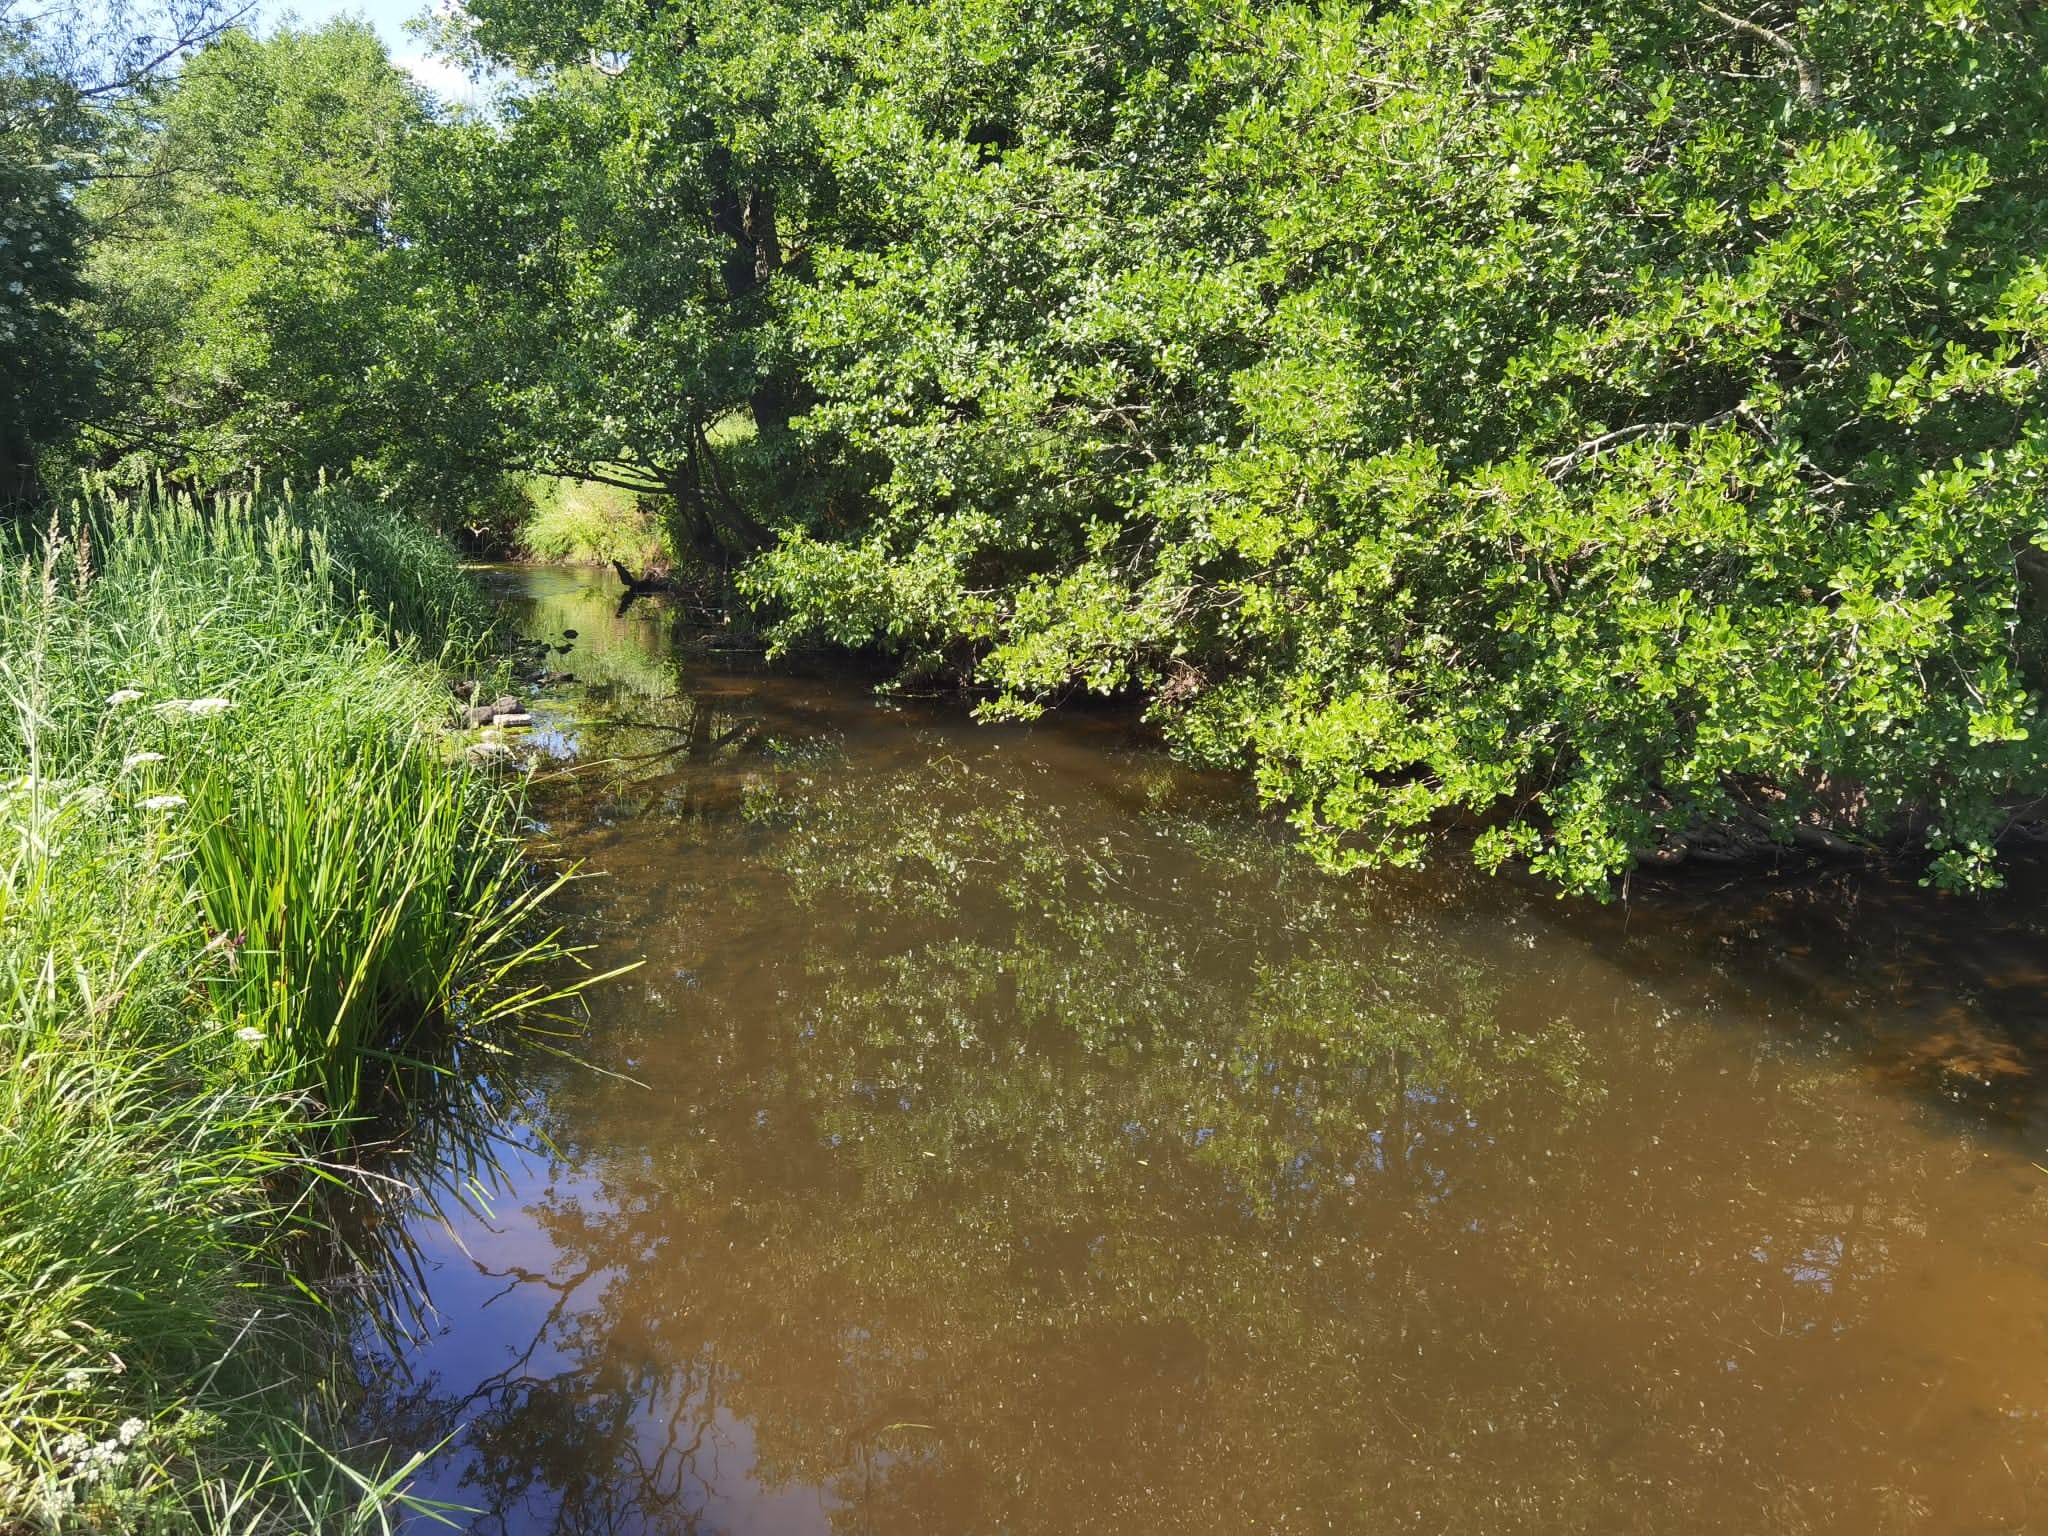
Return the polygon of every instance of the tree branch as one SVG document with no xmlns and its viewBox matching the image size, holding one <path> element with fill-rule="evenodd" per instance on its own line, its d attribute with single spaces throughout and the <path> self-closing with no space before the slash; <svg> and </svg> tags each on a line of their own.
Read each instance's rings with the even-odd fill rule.
<svg viewBox="0 0 2048 1536">
<path fill-rule="evenodd" d="M 1809 108 L 1821 105 L 1822 94 L 1818 79 L 1811 64 L 1786 37 L 1749 19 L 1742 18 L 1721 9 L 1705 0 L 1698 0 L 1701 9 L 1738 31 L 1762 41 L 1777 50 L 1794 66 L 1798 76 L 1801 103 Z"/>
<path fill-rule="evenodd" d="M 177 28 L 174 38 L 158 52 L 136 63 L 127 66 L 114 76 L 94 85 L 78 85 L 78 95 L 87 99 L 135 89 L 179 55 L 212 41 L 253 15 L 256 9 L 255 0 L 246 0 L 240 7 L 213 20 Z"/>
<path fill-rule="evenodd" d="M 557 478 L 575 479 L 641 494 L 652 495 L 667 494 L 666 485 L 651 473 L 638 480 L 626 479 L 584 466 L 563 466 L 540 463 L 507 461 L 500 466 L 504 471 L 535 474 Z"/>
<path fill-rule="evenodd" d="M 1606 449 L 1649 436 L 1668 436 L 1706 430 L 1724 423 L 1741 413 L 1738 407 L 1715 414 L 1699 422 L 1668 421 L 1637 424 L 1603 433 L 1545 462 L 1544 471 L 1552 480 L 1561 477 L 1586 458 L 1596 456 Z"/>
</svg>

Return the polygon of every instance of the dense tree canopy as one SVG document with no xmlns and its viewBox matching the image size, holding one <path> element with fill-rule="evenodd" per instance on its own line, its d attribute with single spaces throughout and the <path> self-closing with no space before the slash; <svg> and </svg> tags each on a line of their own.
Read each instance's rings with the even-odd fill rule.
<svg viewBox="0 0 2048 1536">
<path fill-rule="evenodd" d="M 0 6 L 0 505 L 27 493 L 37 448 L 57 436 L 85 399 L 89 381 L 83 340 L 67 309 L 80 293 L 78 274 L 81 221 L 65 190 L 89 138 L 75 88 L 56 66 L 33 23 Z"/>
<path fill-rule="evenodd" d="M 342 21 L 316 33 L 285 32 L 264 42 L 237 28 L 221 34 L 187 64 L 174 91 L 133 104 L 114 125 L 123 175 L 95 186 L 86 204 L 101 228 L 91 266 L 93 319 L 118 401 L 95 425 L 107 449 L 218 481 L 250 467 L 349 469 L 378 453 L 392 426 L 390 404 L 369 387 L 388 342 L 381 296 L 395 179 L 410 140 L 429 120 L 422 92 L 391 64 L 368 25 Z"/>
<path fill-rule="evenodd" d="M 1945 876 L 1971 874 L 2010 794 L 2041 788 L 2021 558 L 2043 529 L 2038 351 L 2043 320 L 2040 19 L 2018 10 L 1935 16 L 1918 7 L 1809 7 L 1764 38 L 1695 7 L 1447 6 L 1364 14 L 1176 10 L 1194 42 L 1110 7 L 1052 15 L 1020 7 L 1007 35 L 1044 21 L 1091 65 L 1077 72 L 1046 37 L 994 112 L 1016 144 L 993 161 L 942 121 L 919 124 L 925 162 L 890 184 L 911 238 L 833 256 L 839 279 L 796 302 L 822 402 L 813 419 L 888 464 L 856 526 L 792 531 L 756 578 L 807 629 L 970 643 L 1003 708 L 1024 709 L 1072 684 L 1148 686 L 1183 743 L 1212 760 L 1247 763 L 1332 858 L 1407 858 L 1447 811 L 1485 818 L 1482 858 L 1524 853 L 1568 885 L 1596 885 L 1663 834 L 1762 807 L 1783 826 L 1808 815 L 1863 832 L 1914 806 L 1931 812 Z M 914 112 L 899 75 L 877 91 Z"/>
<path fill-rule="evenodd" d="M 131 3 L 92 7 L 65 0 L 35 8 L 0 0 L 0 510 L 32 500 L 39 493 L 38 462 L 106 406 L 104 339 L 79 308 L 89 289 L 83 271 L 90 245 L 110 232 L 87 218 L 81 204 L 93 185 L 128 177 L 108 153 L 116 116 L 142 110 L 185 56 L 223 32 L 231 19 L 218 0 L 135 0 Z"/>
<path fill-rule="evenodd" d="M 1740 14 L 1700 0 L 1413 0 L 1388 8 L 1082 0 L 473 1 L 447 43 L 509 82 L 491 111 L 436 115 L 359 29 L 222 40 L 132 132 L 138 163 L 170 170 L 142 211 L 110 193 L 95 262 L 102 347 L 130 389 L 104 440 L 216 473 L 239 461 L 356 472 L 412 498 L 466 494 L 511 470 L 578 473 L 668 497 L 685 549 L 733 565 L 783 637 L 879 647 L 973 683 L 990 712 L 1025 715 L 1081 690 L 1141 696 L 1185 752 L 1249 770 L 1329 862 L 1413 862 L 1447 826 L 1464 826 L 1482 863 L 1522 858 L 1567 888 L 1600 890 L 1640 856 L 1674 856 L 1715 829 L 1830 846 L 1914 834 L 1944 884 L 1986 880 L 1999 834 L 2048 784 L 2041 726 L 2041 601 L 2048 579 L 2041 352 L 2048 335 L 2048 15 L 2017 0 L 1772 0 Z"/>
</svg>

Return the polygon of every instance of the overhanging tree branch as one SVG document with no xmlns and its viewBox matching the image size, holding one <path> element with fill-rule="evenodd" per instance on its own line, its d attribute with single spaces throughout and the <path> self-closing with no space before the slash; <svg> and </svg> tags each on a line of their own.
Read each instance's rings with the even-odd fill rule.
<svg viewBox="0 0 2048 1536">
<path fill-rule="evenodd" d="M 628 479 L 590 466 L 549 464 L 540 462 L 504 461 L 499 467 L 509 473 L 526 473 L 566 479 L 576 479 L 644 495 L 668 494 L 668 485 L 651 473 L 637 479 Z"/>
<path fill-rule="evenodd" d="M 1821 105 L 1822 94 L 1818 79 L 1811 63 L 1785 36 L 1750 19 L 1742 18 L 1721 9 L 1705 0 L 1698 0 L 1701 9 L 1738 31 L 1764 42 L 1782 54 L 1794 67 L 1797 73 L 1799 94 L 1802 104 L 1810 108 Z"/>
</svg>

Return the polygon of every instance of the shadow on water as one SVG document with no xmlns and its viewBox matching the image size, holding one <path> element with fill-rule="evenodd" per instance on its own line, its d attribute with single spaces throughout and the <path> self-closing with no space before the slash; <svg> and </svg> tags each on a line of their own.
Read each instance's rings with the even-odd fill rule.
<svg viewBox="0 0 2048 1536">
<path fill-rule="evenodd" d="M 2040 1172 L 2040 870 L 1991 903 L 1941 903 L 1912 888 L 1812 876 L 1595 910 L 1469 875 L 1335 882 L 1292 855 L 1229 783 L 1180 771 L 1106 723 L 975 729 L 937 710 L 884 708 L 863 684 L 684 663 L 658 607 L 611 616 L 616 591 L 600 578 L 540 570 L 505 577 L 507 607 L 540 639 L 574 628 L 574 686 L 536 706 L 546 849 L 602 870 L 570 903 L 598 963 L 647 962 L 596 998 L 582 1063 L 521 1062 L 523 1130 L 500 1145 L 501 1191 L 406 1223 L 430 1313 L 364 1345 L 365 1432 L 407 1452 L 455 1436 L 418 1491 L 473 1507 L 478 1532 L 2023 1530 L 2048 1515 L 2048 1205 Z"/>
</svg>

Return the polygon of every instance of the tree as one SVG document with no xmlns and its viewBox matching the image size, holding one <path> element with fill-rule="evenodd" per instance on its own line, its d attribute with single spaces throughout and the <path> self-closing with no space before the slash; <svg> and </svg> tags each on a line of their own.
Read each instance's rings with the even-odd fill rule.
<svg viewBox="0 0 2048 1536">
<path fill-rule="evenodd" d="M 80 219 L 66 191 L 90 138 L 76 92 L 45 56 L 35 28 L 8 9 L 0 12 L 0 507 L 29 498 L 35 489 L 35 452 L 69 423 L 90 391 L 82 340 L 69 318 L 69 306 L 79 295 Z"/>
<path fill-rule="evenodd" d="M 1377 10 L 903 5 L 870 25 L 858 93 L 840 104 L 889 148 L 858 159 L 897 239 L 825 248 L 796 322 L 818 440 L 882 469 L 857 517 L 800 519 L 749 579 L 794 635 L 883 642 L 967 667 L 1002 713 L 1028 713 L 1076 688 L 1142 691 L 1185 751 L 1250 770 L 1330 864 L 1415 862 L 1447 821 L 1476 822 L 1482 863 L 1521 857 L 1569 889 L 1602 890 L 1635 859 L 1729 827 L 1834 846 L 1916 831 L 1942 884 L 1982 882 L 2012 810 L 2048 790 L 2041 703 L 2042 393 L 2048 274 L 2029 235 L 2044 219 L 2044 18 L 2023 4 L 1809 5 L 1734 19 L 1700 4 L 1528 6 L 1471 2 Z M 978 36 L 1013 45 L 993 65 Z"/>
<path fill-rule="evenodd" d="M 394 402 L 369 387 L 389 347 L 383 279 L 391 254 L 394 187 L 412 141 L 431 121 L 427 102 L 365 23 L 339 20 L 317 31 L 283 30 L 266 39 L 240 29 L 226 31 L 193 57 L 173 85 L 123 112 L 118 143 L 122 175 L 96 184 L 85 204 L 95 224 L 90 319 L 113 400 L 93 425 L 97 455 L 217 483 L 260 469 L 305 475 L 375 465 L 393 426 Z"/>
<path fill-rule="evenodd" d="M 494 3 L 473 6 L 466 45 L 478 58 L 530 74 L 535 88 L 505 98 L 498 116 L 437 135 L 403 212 L 412 315 L 422 332 L 404 362 L 428 358 L 435 390 L 454 404 L 431 414 L 447 433 L 430 458 L 575 475 L 671 499 L 682 545 L 710 563 L 753 552 L 768 539 L 757 509 L 739 491 L 712 445 L 713 432 L 740 422 L 764 439 L 780 440 L 796 401 L 776 301 L 789 273 L 807 263 L 812 222 L 830 202 L 814 146 L 814 117 L 838 86 L 825 10 L 767 4 L 670 6 L 650 22 L 645 14 Z"/>
<path fill-rule="evenodd" d="M 162 5 L 114 6 L 89 13 L 63 4 L 29 15 L 9 0 L 0 4 L 0 508 L 38 496 L 38 454 L 64 442 L 101 400 L 99 363 L 77 307 L 89 290 L 83 272 L 88 236 L 80 205 L 81 190 L 108 173 L 103 155 L 110 114 L 149 95 L 186 54 L 218 34 L 230 19 L 216 0 L 165 0 Z"/>
<path fill-rule="evenodd" d="M 1520 859 L 1567 889 L 1608 892 L 1633 863 L 1773 840 L 1841 851 L 1918 838 L 1944 886 L 1991 882 L 1998 836 L 2048 789 L 2044 670 L 2047 271 L 2031 232 L 2048 220 L 2046 18 L 2021 0 L 1772 5 L 1742 16 L 1697 2 L 1423 0 L 1387 9 L 1049 0 L 747 0 L 735 5 L 479 0 L 449 34 L 473 61 L 515 73 L 495 113 L 437 125 L 365 35 L 224 40 L 154 116 L 136 116 L 136 162 L 174 191 L 104 225 L 102 335 L 139 405 L 105 439 L 212 475 L 246 462 L 349 469 L 422 503 L 468 494 L 514 470 L 579 475 L 669 499 L 683 549 L 740 574 L 785 638 L 878 646 L 971 683 L 988 713 L 1026 716 L 1079 690 L 1138 696 L 1185 753 L 1250 772 L 1328 865 L 1414 863 L 1454 828 L 1487 867 Z M 318 124 L 311 171 L 285 170 Z"/>
</svg>

